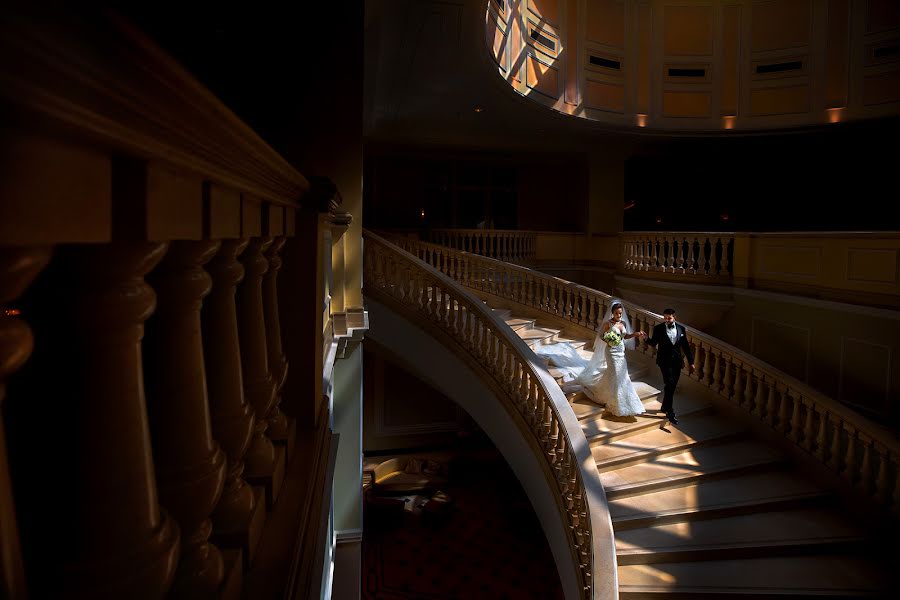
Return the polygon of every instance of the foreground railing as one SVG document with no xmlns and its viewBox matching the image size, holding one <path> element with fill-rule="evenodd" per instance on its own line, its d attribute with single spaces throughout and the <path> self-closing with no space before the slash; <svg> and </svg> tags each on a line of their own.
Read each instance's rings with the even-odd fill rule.
<svg viewBox="0 0 900 600">
<path fill-rule="evenodd" d="M 786 374 L 723 341 L 690 329 L 688 335 L 695 353 L 696 370 L 690 377 L 741 407 L 814 457 L 872 501 L 900 516 L 900 446 L 893 433 Z M 525 268 L 430 244 L 398 238 L 397 243 L 406 250 L 467 287 L 546 313 L 592 331 L 597 329 L 611 299 L 609 295 Z M 635 330 L 650 332 L 661 319 L 659 315 L 626 303 Z M 655 355 L 655 349 L 642 345 L 639 351 Z"/>
<path fill-rule="evenodd" d="M 429 241 L 444 246 L 516 264 L 527 264 L 535 258 L 536 241 L 537 237 L 536 232 L 513 230 L 462 229 L 433 229 L 428 234 Z"/>
<path fill-rule="evenodd" d="M 581 429 L 558 385 L 534 357 L 527 345 L 478 299 L 452 280 L 451 270 L 429 255 L 430 266 L 373 233 L 365 232 L 364 284 L 367 295 L 386 298 L 394 304 L 434 325 L 455 342 L 461 350 L 475 357 L 506 394 L 515 413 L 543 450 L 544 458 L 554 475 L 559 505 L 569 526 L 568 534 L 579 569 L 577 576 L 587 598 L 615 598 L 616 566 L 611 526 L 599 478 Z M 409 240 L 408 248 L 418 249 L 439 247 Z M 446 249 L 440 250 L 458 256 L 471 256 Z M 431 267 L 439 264 L 444 266 L 440 272 Z"/>
<path fill-rule="evenodd" d="M 253 596 L 260 584 L 283 588 L 284 578 L 270 556 L 290 557 L 293 532 L 284 533 L 285 513 L 303 504 L 299 469 L 286 469 L 287 457 L 295 448 L 296 423 L 281 411 L 283 390 L 311 368 L 288 346 L 316 349 L 312 334 L 305 343 L 296 329 L 282 331 L 279 305 L 285 293 L 292 307 L 311 284 L 279 273 L 322 261 L 295 234 L 299 201 L 309 188 L 307 180 L 157 46 L 118 18 L 80 6 L 77 12 L 49 11 L 20 4 L 6 7 L 0 20 L 0 101 L 6 114 L 0 127 L 0 403 L 0 597 L 5 598 L 232 598 Z M 321 527 L 319 518 L 309 519 L 309 538 Z"/>
<path fill-rule="evenodd" d="M 625 232 L 622 236 L 622 265 L 625 270 L 648 271 L 729 278 L 733 273 L 732 269 L 734 244 L 734 233 L 687 232 L 649 232 L 645 233 Z"/>
</svg>

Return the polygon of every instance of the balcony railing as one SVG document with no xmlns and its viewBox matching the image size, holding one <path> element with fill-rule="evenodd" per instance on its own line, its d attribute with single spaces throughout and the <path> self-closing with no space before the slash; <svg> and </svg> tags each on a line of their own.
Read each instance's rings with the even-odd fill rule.
<svg viewBox="0 0 900 600">
<path fill-rule="evenodd" d="M 782 435 L 847 482 L 874 504 L 900 516 L 900 444 L 893 432 L 741 350 L 696 330 L 688 329 L 688 336 L 694 350 L 696 369 L 690 376 Z M 607 294 L 522 267 L 414 240 L 397 238 L 397 244 L 463 285 L 483 295 L 497 297 L 561 319 L 589 335 L 603 325 L 600 321 L 611 299 Z M 635 331 L 650 331 L 663 317 L 626 302 Z M 642 345 L 639 351 L 655 355 L 655 349 Z"/>
<path fill-rule="evenodd" d="M 644 233 L 624 232 L 622 236 L 622 268 L 627 271 L 638 271 L 668 273 L 686 276 L 698 276 L 727 281 L 732 278 L 733 272 L 734 233 L 713 234 L 702 232 L 652 232 Z"/>
<path fill-rule="evenodd" d="M 533 261 L 535 254 L 537 237 L 535 232 L 514 230 L 470 229 L 434 229 L 429 231 L 428 238 L 430 242 L 459 250 L 481 255 L 516 264 L 528 264 Z"/>
</svg>

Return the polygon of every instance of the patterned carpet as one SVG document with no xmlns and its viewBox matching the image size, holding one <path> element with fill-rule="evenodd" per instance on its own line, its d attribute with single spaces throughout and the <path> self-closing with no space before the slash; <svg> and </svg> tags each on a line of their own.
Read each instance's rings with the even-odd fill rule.
<svg viewBox="0 0 900 600">
<path fill-rule="evenodd" d="M 482 460 L 458 459 L 450 465 L 450 482 L 444 490 L 454 501 L 444 514 L 412 514 L 399 507 L 367 507 L 363 548 L 363 567 L 362 598 L 375 600 L 436 599 L 530 599 L 551 600 L 563 598 L 556 568 L 539 523 L 524 492 L 503 460 Z"/>
</svg>

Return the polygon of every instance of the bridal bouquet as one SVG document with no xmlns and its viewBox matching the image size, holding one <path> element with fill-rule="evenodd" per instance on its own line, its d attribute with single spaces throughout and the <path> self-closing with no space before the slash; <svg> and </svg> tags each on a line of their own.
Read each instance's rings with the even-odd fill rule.
<svg viewBox="0 0 900 600">
<path fill-rule="evenodd" d="M 612 328 L 602 335 L 601 339 L 610 346 L 617 346 L 621 345 L 623 341 L 621 335 Z"/>
</svg>

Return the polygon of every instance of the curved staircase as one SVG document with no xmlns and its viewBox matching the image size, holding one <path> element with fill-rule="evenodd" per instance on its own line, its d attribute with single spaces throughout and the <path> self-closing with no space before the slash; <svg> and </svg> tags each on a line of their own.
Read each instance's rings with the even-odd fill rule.
<svg viewBox="0 0 900 600">
<path fill-rule="evenodd" d="M 775 446 L 758 439 L 742 421 L 717 410 L 716 399 L 707 388 L 684 376 L 675 395 L 680 424 L 671 426 L 659 411 L 661 378 L 650 358 L 634 351 L 628 355 L 630 376 L 648 411 L 641 416 L 620 418 L 610 415 L 579 392 L 567 395 L 589 443 L 607 495 L 615 536 L 620 598 L 762 598 L 783 597 L 824 598 L 867 598 L 887 596 L 885 558 L 890 555 L 881 542 L 878 523 L 844 505 L 832 488 L 807 475 Z M 588 359 L 592 341 L 561 338 L 560 331 L 504 310 L 495 310 L 529 346 L 569 341 Z M 563 374 L 549 366 L 550 373 L 560 382 Z"/>
</svg>

